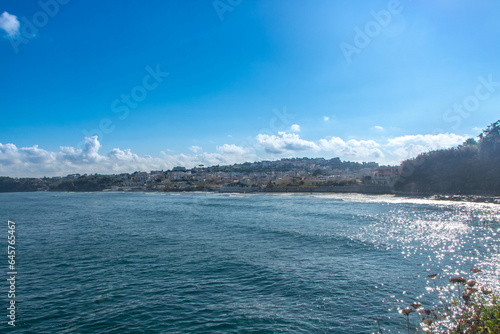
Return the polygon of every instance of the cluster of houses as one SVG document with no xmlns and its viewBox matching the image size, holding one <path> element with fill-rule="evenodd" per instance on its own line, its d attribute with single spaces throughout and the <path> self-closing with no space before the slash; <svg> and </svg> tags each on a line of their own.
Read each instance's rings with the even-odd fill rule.
<svg viewBox="0 0 500 334">
<path fill-rule="evenodd" d="M 245 163 L 245 171 L 235 171 L 231 166 L 214 168 L 200 166 L 190 169 L 180 166 L 167 171 L 158 171 L 127 173 L 116 175 L 117 181 L 111 190 L 145 190 L 170 191 L 190 189 L 210 189 L 215 190 L 219 188 L 238 187 L 264 188 L 269 187 L 314 187 L 330 185 L 354 184 L 391 185 L 396 181 L 400 174 L 400 167 L 393 167 L 389 166 L 381 167 L 374 163 L 367 163 L 359 164 L 353 168 L 339 168 L 337 163 L 327 163 L 331 161 L 320 158 L 318 159 L 284 159 L 276 161 L 264 161 L 256 163 Z"/>
</svg>

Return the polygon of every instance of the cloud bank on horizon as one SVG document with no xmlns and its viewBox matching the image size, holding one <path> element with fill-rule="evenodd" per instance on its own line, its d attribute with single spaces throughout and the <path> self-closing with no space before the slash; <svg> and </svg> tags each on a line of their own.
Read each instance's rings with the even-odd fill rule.
<svg viewBox="0 0 500 334">
<path fill-rule="evenodd" d="M 104 174 L 131 173 L 135 171 L 167 170 L 177 166 L 193 167 L 198 165 L 211 166 L 293 157 L 312 156 L 339 157 L 343 160 L 363 162 L 375 161 L 381 164 L 397 164 L 406 159 L 412 158 L 425 151 L 449 148 L 463 143 L 468 137 L 450 133 L 431 135 L 414 135 L 389 138 L 383 142 L 377 142 L 373 140 L 359 140 L 351 139 L 346 141 L 338 137 L 323 138 L 316 142 L 303 139 L 296 133 L 279 132 L 278 135 L 257 134 L 255 145 L 246 147 L 230 144 L 215 147 L 215 152 L 202 152 L 202 147 L 192 146 L 192 154 L 173 154 L 162 151 L 158 157 L 140 156 L 127 149 L 114 148 L 108 153 L 103 155 L 99 153 L 101 146 L 97 136 L 85 137 L 83 148 L 61 146 L 58 152 L 47 151 L 35 145 L 31 147 L 18 147 L 13 143 L 0 144 L 0 176 L 28 177 L 59 176 L 76 173 L 95 173 Z"/>
</svg>

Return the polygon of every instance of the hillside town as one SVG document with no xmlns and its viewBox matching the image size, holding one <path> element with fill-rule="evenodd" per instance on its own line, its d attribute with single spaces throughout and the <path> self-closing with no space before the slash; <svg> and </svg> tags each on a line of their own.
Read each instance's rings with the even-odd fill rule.
<svg viewBox="0 0 500 334">
<path fill-rule="evenodd" d="M 0 178 L 0 191 L 4 192 L 9 191 L 208 191 L 231 192 L 286 191 L 320 191 L 348 190 L 353 191 L 354 187 L 362 185 L 376 188 L 387 190 L 397 179 L 400 173 L 400 167 L 380 166 L 376 162 L 361 163 L 346 161 L 342 161 L 338 158 L 329 159 L 319 158 L 288 158 L 275 161 L 265 161 L 224 166 L 215 166 L 207 167 L 200 165 L 190 169 L 179 166 L 166 171 L 160 170 L 146 172 L 140 171 L 112 175 L 84 174 L 71 174 L 63 177 L 41 178 Z"/>
</svg>

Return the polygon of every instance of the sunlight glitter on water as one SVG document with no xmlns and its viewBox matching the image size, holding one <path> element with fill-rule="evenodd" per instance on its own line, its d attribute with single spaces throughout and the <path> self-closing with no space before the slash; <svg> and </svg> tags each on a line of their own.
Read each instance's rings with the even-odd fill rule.
<svg viewBox="0 0 500 334">
<path fill-rule="evenodd" d="M 500 206 L 493 204 L 474 203 L 438 202 L 429 200 L 392 198 L 387 196 L 379 196 L 375 197 L 354 195 L 347 197 L 349 201 L 364 203 L 386 203 L 390 208 L 392 204 L 407 204 L 403 207 L 398 206 L 385 213 L 377 215 L 375 222 L 359 231 L 355 238 L 376 244 L 387 249 L 399 248 L 403 258 L 417 257 L 423 269 L 430 273 L 438 273 L 438 280 L 426 279 L 426 288 L 420 295 L 414 296 L 413 300 L 424 300 L 435 305 L 441 305 L 460 298 L 459 287 L 449 284 L 449 278 L 456 276 L 477 279 L 486 286 L 495 287 L 500 287 L 500 258 L 499 251 L 498 224 L 500 216 Z M 401 299 L 395 299 L 400 305 L 399 310 L 408 306 L 408 301 Z M 482 273 L 478 275 L 469 272 L 472 267 L 481 269 Z M 443 326 L 447 326 L 450 322 L 443 322 Z"/>
</svg>

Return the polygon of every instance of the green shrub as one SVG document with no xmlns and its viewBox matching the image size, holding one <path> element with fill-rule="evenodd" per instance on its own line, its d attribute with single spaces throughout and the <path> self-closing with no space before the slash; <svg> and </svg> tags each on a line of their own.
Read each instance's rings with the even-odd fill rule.
<svg viewBox="0 0 500 334">
<path fill-rule="evenodd" d="M 479 283 L 474 279 L 468 279 L 461 277 L 454 277 L 449 279 L 449 284 L 458 286 L 458 295 L 455 294 L 454 289 L 439 288 L 434 284 L 435 292 L 439 292 L 439 290 L 453 290 L 452 295 L 445 301 L 439 296 L 440 301 L 439 305 L 434 305 L 430 307 L 426 307 L 419 303 L 414 303 L 409 307 L 400 312 L 407 317 L 407 325 L 408 333 L 410 333 L 410 324 L 409 319 L 411 312 L 417 314 L 421 328 L 419 332 L 427 333 L 472 334 L 500 334 L 500 296 L 487 286 Z M 481 270 L 473 268 L 471 270 L 475 275 Z M 427 276 L 432 279 L 436 279 L 437 274 Z"/>
</svg>

